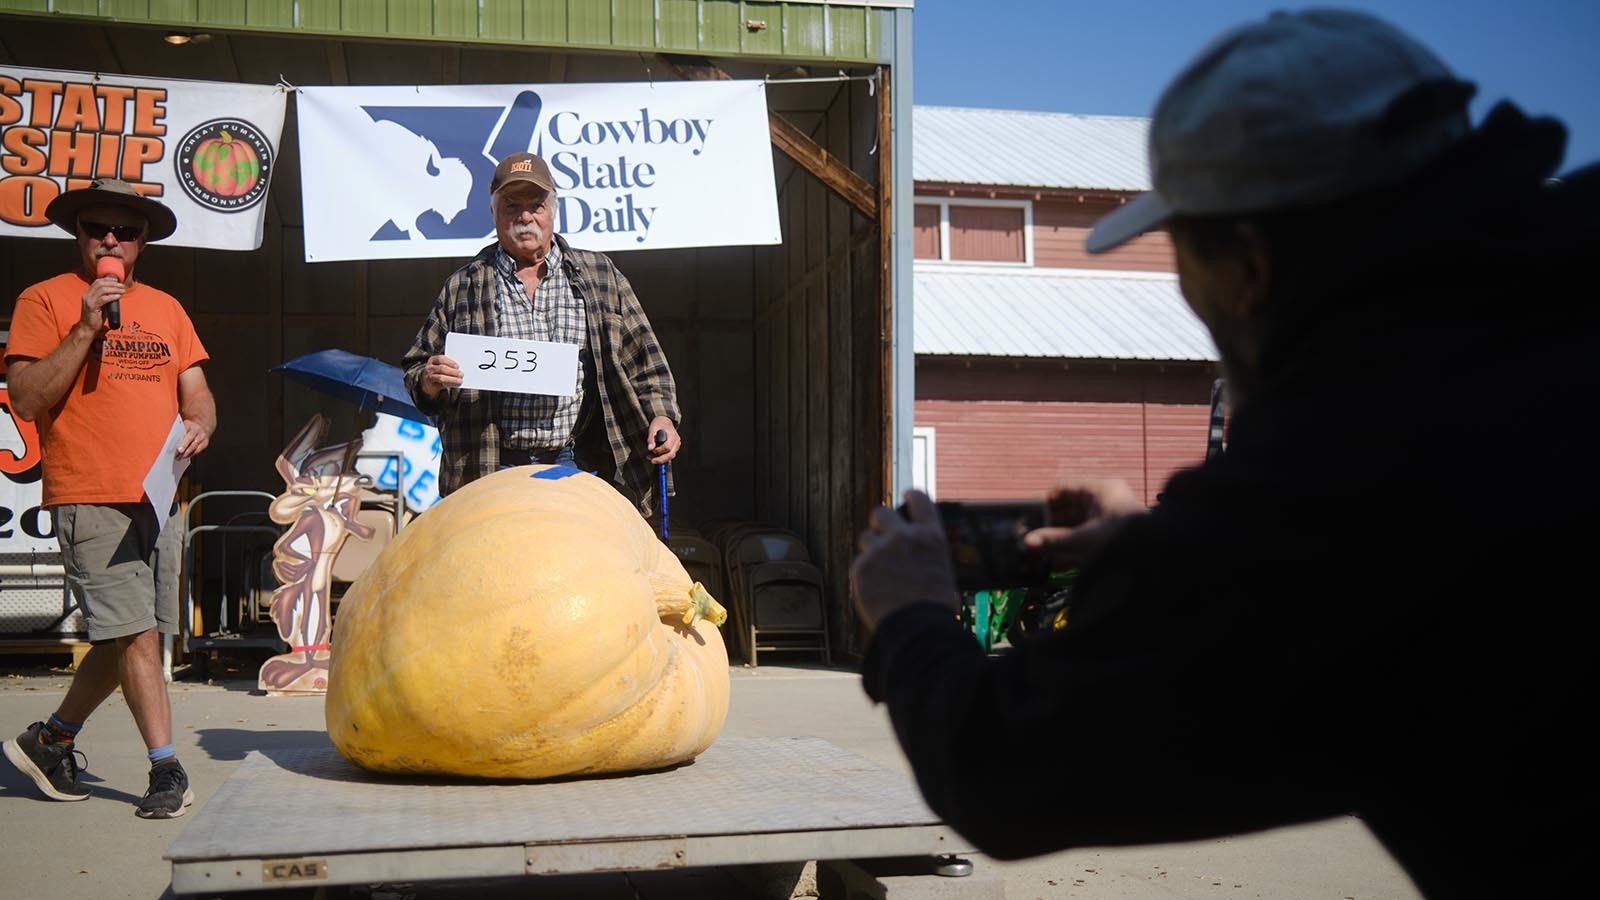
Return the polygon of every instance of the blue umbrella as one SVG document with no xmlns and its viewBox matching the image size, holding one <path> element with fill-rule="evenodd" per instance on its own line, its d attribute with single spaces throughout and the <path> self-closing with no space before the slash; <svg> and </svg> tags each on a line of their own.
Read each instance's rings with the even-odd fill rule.
<svg viewBox="0 0 1600 900">
<path fill-rule="evenodd" d="M 405 387 L 402 371 L 397 367 L 379 360 L 338 349 L 328 349 L 304 355 L 272 367 L 272 371 L 319 391 L 351 402 L 361 410 L 372 410 L 431 425 L 431 419 L 414 406 Z"/>
</svg>

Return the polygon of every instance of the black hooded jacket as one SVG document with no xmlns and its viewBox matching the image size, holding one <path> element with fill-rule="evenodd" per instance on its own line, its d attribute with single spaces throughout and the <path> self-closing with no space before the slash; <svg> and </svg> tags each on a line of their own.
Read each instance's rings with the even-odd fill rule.
<svg viewBox="0 0 1600 900">
<path fill-rule="evenodd" d="M 1565 130 L 1502 104 L 1466 142 L 1433 165 L 1364 230 L 1291 277 L 1279 315 L 1269 322 L 1259 384 L 1232 420 L 1228 452 L 1171 479 L 1161 502 L 1082 568 L 1066 631 L 988 658 L 943 608 L 906 607 L 879 624 L 864 663 L 865 690 L 887 708 L 929 806 L 985 853 L 1008 859 L 1082 845 L 1156 842 L 1217 836 L 1344 814 L 1359 815 L 1429 895 L 1540 896 L 1578 876 L 1594 837 L 1595 778 L 1587 735 L 1593 710 L 1596 556 L 1600 554 L 1594 444 L 1586 421 L 1600 398 L 1600 340 L 1594 270 L 1600 265 L 1600 166 L 1555 181 Z"/>
</svg>

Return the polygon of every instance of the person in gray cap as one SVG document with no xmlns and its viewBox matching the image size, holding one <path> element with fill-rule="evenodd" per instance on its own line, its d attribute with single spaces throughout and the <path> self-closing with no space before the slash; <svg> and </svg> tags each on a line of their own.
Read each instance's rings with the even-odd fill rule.
<svg viewBox="0 0 1600 900">
<path fill-rule="evenodd" d="M 983 851 L 1007 859 L 1077 846 L 1200 839 L 1354 813 L 1362 819 L 1426 895 L 1559 896 L 1593 845 L 1595 780 L 1582 713 L 1593 700 L 1595 603 L 1582 599 L 1597 536 L 1593 446 L 1572 421 L 1600 395 L 1600 323 L 1587 288 L 1600 253 L 1600 165 L 1552 178 L 1562 161 L 1565 128 L 1501 102 L 1474 128 L 1467 107 L 1473 90 L 1416 40 L 1368 14 L 1319 10 L 1273 16 L 1222 35 L 1181 72 L 1159 100 L 1148 133 L 1153 191 L 1096 224 L 1087 245 L 1099 252 L 1161 225 L 1171 230 L 1182 293 L 1216 340 L 1232 397 L 1227 451 L 1173 477 L 1154 510 L 1114 483 L 1064 485 L 1047 500 L 1052 524 L 1023 537 L 1024 548 L 1077 571 L 1067 625 L 988 658 L 956 621 L 957 597 L 937 512 L 926 495 L 908 491 L 906 515 L 875 509 L 851 571 L 857 609 L 871 636 L 862 670 L 867 694 L 884 703 L 930 807 Z"/>
<path fill-rule="evenodd" d="M 44 506 L 50 509 L 68 580 L 80 604 L 91 644 L 56 712 L 4 744 L 4 755 L 50 799 L 75 802 L 91 794 L 79 778 L 77 734 L 93 711 L 119 686 L 146 745 L 151 766 L 148 789 L 134 811 L 142 818 L 180 817 L 194 798 L 171 741 L 171 714 L 161 659 L 160 635 L 178 632 L 179 528 L 168 509 L 154 510 L 143 486 L 179 422 L 183 432 L 174 452 L 188 459 L 205 450 L 216 427 L 216 406 L 200 365 L 209 359 L 186 312 L 174 297 L 135 278 L 146 244 L 172 235 L 177 223 L 171 210 L 120 180 L 102 179 L 58 195 L 45 209 L 50 221 L 76 236 L 81 266 L 23 290 L 16 302 L 5 359 L 11 403 L 22 420 L 37 421 L 41 440 Z"/>
<path fill-rule="evenodd" d="M 448 278 L 402 363 L 408 389 L 417 408 L 436 418 L 441 435 L 440 496 L 499 469 L 526 464 L 556 464 L 596 471 L 650 516 L 657 481 L 652 468 L 675 459 L 681 445 L 675 383 L 667 359 L 629 282 L 606 255 L 573 248 L 555 230 L 557 192 L 546 161 L 531 152 L 511 153 L 499 162 L 489 187 L 497 240 Z M 443 353 L 449 332 L 577 345 L 581 371 L 574 373 L 574 393 L 562 396 L 463 389 L 460 362 Z"/>
</svg>

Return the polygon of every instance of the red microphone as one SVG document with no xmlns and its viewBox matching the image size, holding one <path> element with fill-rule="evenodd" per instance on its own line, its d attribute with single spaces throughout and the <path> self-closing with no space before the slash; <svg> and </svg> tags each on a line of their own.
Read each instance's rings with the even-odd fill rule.
<svg viewBox="0 0 1600 900">
<path fill-rule="evenodd" d="M 122 258 L 107 255 L 97 258 L 96 277 L 114 276 L 120 283 L 125 276 L 125 270 Z M 120 329 L 120 300 L 113 300 L 106 304 L 104 308 L 105 315 L 110 329 Z"/>
</svg>

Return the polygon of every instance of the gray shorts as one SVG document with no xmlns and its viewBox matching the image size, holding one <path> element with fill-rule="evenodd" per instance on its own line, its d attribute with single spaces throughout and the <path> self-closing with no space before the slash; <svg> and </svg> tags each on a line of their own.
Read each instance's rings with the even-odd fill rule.
<svg viewBox="0 0 1600 900">
<path fill-rule="evenodd" d="M 81 605 L 91 643 L 138 634 L 155 627 L 161 634 L 178 634 L 178 578 L 180 566 L 182 524 L 174 514 L 158 533 L 155 513 L 147 503 L 131 504 L 71 504 L 51 507 L 68 582 Z"/>
</svg>

